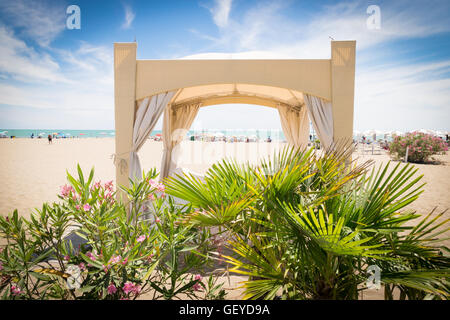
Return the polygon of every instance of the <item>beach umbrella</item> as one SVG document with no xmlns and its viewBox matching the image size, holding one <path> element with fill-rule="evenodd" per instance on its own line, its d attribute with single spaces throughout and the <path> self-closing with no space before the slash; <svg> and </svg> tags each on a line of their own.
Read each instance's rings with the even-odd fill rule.
<svg viewBox="0 0 450 320">
<path fill-rule="evenodd" d="M 375 134 L 376 134 L 375 130 L 371 129 L 372 130 L 367 130 L 362 133 L 365 135 L 370 135 L 368 136 Z"/>
<path fill-rule="evenodd" d="M 440 137 L 444 137 L 449 133 L 445 131 L 441 131 L 437 130 L 436 132 L 435 130 L 435 135 Z"/>
<path fill-rule="evenodd" d="M 396 135 L 399 136 L 403 135 L 403 132 L 397 130 L 389 132 L 391 136 L 392 135 Z"/>
<path fill-rule="evenodd" d="M 429 130 L 425 129 L 421 128 L 423 129 L 416 130 L 416 132 L 417 132 L 425 134 L 429 134 L 430 133 Z"/>
</svg>

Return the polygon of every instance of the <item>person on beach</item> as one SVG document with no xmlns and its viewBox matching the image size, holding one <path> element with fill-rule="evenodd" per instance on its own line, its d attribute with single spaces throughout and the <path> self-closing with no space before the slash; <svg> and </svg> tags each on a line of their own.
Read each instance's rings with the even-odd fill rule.
<svg viewBox="0 0 450 320">
<path fill-rule="evenodd" d="M 48 137 L 49 144 L 53 143 L 52 142 L 52 135 L 49 134 Z"/>
</svg>

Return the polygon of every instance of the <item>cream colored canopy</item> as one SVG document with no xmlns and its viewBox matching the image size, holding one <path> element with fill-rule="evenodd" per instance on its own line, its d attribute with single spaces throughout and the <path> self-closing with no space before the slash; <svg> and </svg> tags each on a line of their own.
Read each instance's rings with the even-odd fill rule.
<svg viewBox="0 0 450 320">
<path fill-rule="evenodd" d="M 179 89 L 177 93 L 172 101 L 172 105 L 179 105 L 193 102 L 194 101 L 202 101 L 204 106 L 216 104 L 239 103 L 257 104 L 276 108 L 278 104 L 283 104 L 291 106 L 300 106 L 304 105 L 303 93 L 297 91 L 284 88 L 279 88 L 270 86 L 256 85 L 235 83 L 233 84 L 220 84 L 197 86 Z"/>
<path fill-rule="evenodd" d="M 138 171 L 139 165 L 136 154 L 161 111 L 164 103 L 159 104 L 158 110 L 137 111 L 144 98 L 152 99 L 156 96 L 170 92 L 174 94 L 165 108 L 174 108 L 179 111 L 172 115 L 171 125 L 165 128 L 170 132 L 175 128 L 189 128 L 193 112 L 185 117 L 180 111 L 185 105 L 202 106 L 236 103 L 261 105 L 277 108 L 282 119 L 284 132 L 290 131 L 287 135 L 289 142 L 295 145 L 300 144 L 304 141 L 306 118 L 311 120 L 324 145 L 343 140 L 352 141 L 353 123 L 355 61 L 356 41 L 331 41 L 331 59 L 256 59 L 188 60 L 136 60 L 137 43 L 114 43 L 115 128 L 116 183 L 125 187 L 128 183 L 129 171 L 124 169 L 129 167 L 133 173 Z M 178 139 L 166 144 L 168 157 L 171 148 L 178 143 Z M 139 115 L 143 115 L 152 121 L 139 121 Z M 135 164 L 130 168 L 130 162 Z M 170 172 L 170 162 L 168 166 Z"/>
</svg>

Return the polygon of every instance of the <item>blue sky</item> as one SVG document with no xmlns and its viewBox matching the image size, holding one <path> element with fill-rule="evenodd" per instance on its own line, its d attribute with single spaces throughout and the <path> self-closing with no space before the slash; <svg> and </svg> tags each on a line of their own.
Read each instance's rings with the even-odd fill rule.
<svg viewBox="0 0 450 320">
<path fill-rule="evenodd" d="M 403 131 L 423 128 L 450 130 L 450 1 L 251 1 L 246 0 L 138 1 L 50 1 L 0 0 L 0 128 L 114 129 L 113 58 L 113 42 L 138 42 L 138 59 L 166 59 L 202 56 L 207 57 L 212 53 L 231 54 L 235 57 L 258 58 L 330 58 L 330 36 L 337 40 L 357 39 L 357 53 L 354 128 L 358 130 L 374 129 Z M 202 108 L 196 121 L 196 127 L 219 128 L 280 128 L 279 119 L 275 109 L 241 105 L 228 105 Z M 66 8 L 74 3 L 81 8 L 81 30 L 66 29 Z M 367 6 L 377 4 L 381 13 L 380 30 L 367 29 Z"/>
</svg>

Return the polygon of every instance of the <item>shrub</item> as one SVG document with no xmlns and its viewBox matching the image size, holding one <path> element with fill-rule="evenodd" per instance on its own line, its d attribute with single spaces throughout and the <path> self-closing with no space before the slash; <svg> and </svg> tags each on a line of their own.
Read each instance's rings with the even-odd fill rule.
<svg viewBox="0 0 450 320">
<path fill-rule="evenodd" d="M 437 154 L 442 154 L 449 150 L 445 142 L 441 139 L 432 135 L 416 132 L 406 134 L 405 136 L 396 136 L 389 146 L 389 151 L 392 156 L 397 159 L 401 159 L 405 157 L 407 147 L 408 149 L 408 162 L 423 163 L 429 160 L 430 156 Z"/>
<path fill-rule="evenodd" d="M 171 197 L 165 195 L 163 185 L 156 182 L 156 171 L 152 170 L 139 182 L 131 182 L 130 188 L 123 188 L 129 202 L 125 204 L 115 201 L 115 193 L 112 183 L 93 182 L 94 173 L 92 169 L 87 181 L 78 165 L 78 180 L 68 174 L 69 185 L 61 187 L 60 203 L 45 204 L 27 220 L 19 216 L 17 211 L 7 217 L 0 217 L 0 235 L 6 239 L 6 246 L 0 249 L 0 296 L 4 299 L 134 299 L 148 292 L 155 299 L 172 299 L 181 295 L 194 299 L 201 297 L 223 297 L 224 292 L 211 276 L 204 284 L 198 272 L 210 262 L 209 253 L 211 246 L 208 241 L 210 231 L 180 223 L 181 219 L 191 211 L 190 206 L 177 206 Z M 142 219 L 144 214 L 150 216 L 150 220 Z M 74 245 L 76 234 L 80 245 Z M 130 208 L 128 215 L 126 208 Z"/>
<path fill-rule="evenodd" d="M 378 266 L 381 270 L 381 282 L 385 287 L 386 299 L 392 299 L 394 288 L 400 290 L 402 299 L 449 298 L 448 276 L 450 259 L 442 254 L 448 250 L 438 236 L 447 230 L 448 220 L 435 223 L 444 213 L 434 218 L 428 215 L 411 227 L 411 222 L 420 216 L 411 211 L 401 211 L 409 204 L 416 199 L 421 192 L 420 177 L 413 177 L 418 171 L 409 165 L 403 166 L 399 163 L 393 170 L 389 170 L 389 165 L 368 171 L 368 163 L 358 165 L 345 163 L 350 152 L 334 152 L 320 156 L 309 150 L 286 149 L 255 166 L 238 164 L 225 160 L 209 169 L 202 181 L 188 174 L 170 178 L 167 184 L 167 192 L 191 202 L 196 209 L 187 219 L 192 225 L 219 226 L 226 229 L 230 235 L 227 246 L 235 253 L 224 257 L 233 272 L 249 276 L 244 285 L 245 299 L 358 299 L 361 291 L 367 289 L 370 266 Z"/>
</svg>

